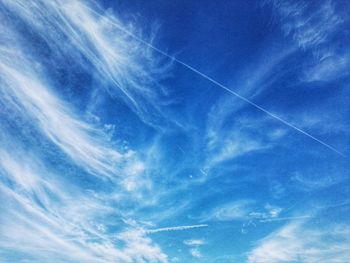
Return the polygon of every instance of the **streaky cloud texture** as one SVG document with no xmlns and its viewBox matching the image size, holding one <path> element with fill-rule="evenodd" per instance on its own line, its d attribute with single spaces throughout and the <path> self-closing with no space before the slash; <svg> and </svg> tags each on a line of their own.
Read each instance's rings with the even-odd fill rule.
<svg viewBox="0 0 350 263">
<path fill-rule="evenodd" d="M 83 262 L 153 263 L 192 262 L 210 263 L 243 262 L 251 263 L 278 262 L 346 262 L 350 255 L 349 223 L 350 217 L 349 200 L 350 109 L 348 105 L 350 77 L 349 18 L 350 4 L 342 0 L 312 1 L 267 0 L 262 2 L 244 1 L 187 1 L 37 0 L 0 0 L 0 262 L 78 263 Z"/>
<path fill-rule="evenodd" d="M 350 241 L 348 237 L 349 231 L 349 227 L 339 224 L 334 224 L 326 229 L 307 226 L 306 222 L 302 221 L 288 224 L 276 232 L 265 238 L 250 254 L 248 258 L 248 262 L 264 263 L 265 262 L 338 262 L 345 262 L 349 256 L 349 251 L 348 247 Z"/>
<path fill-rule="evenodd" d="M 84 116 L 80 110 L 64 100 L 66 96 L 62 90 L 56 90 L 60 83 L 52 74 L 58 71 L 59 64 L 71 60 L 83 70 L 96 71 L 96 80 L 101 80 L 100 87 L 108 89 L 110 94 L 124 100 L 130 108 L 142 117 L 146 115 L 146 102 L 152 107 L 155 91 L 148 89 L 146 83 L 153 82 L 152 75 L 163 69 L 155 65 L 150 53 L 124 37 L 106 24 L 104 20 L 118 21 L 111 13 L 97 19 L 89 10 L 98 7 L 91 2 L 47 1 L 1 1 L 1 9 L 2 31 L 0 52 L 1 90 L 0 102 L 2 106 L 1 117 L 4 124 L 1 128 L 1 206 L 3 210 L 1 217 L 1 248 L 5 250 L 0 256 L 2 262 L 24 261 L 29 262 L 47 261 L 64 262 L 167 262 L 167 256 L 140 230 L 125 227 L 122 231 L 106 234 L 105 225 L 113 222 L 108 220 L 98 225 L 99 219 L 111 215 L 112 206 L 99 198 L 99 193 L 89 192 L 72 182 L 79 179 L 73 179 L 68 176 L 78 176 L 68 170 L 57 169 L 44 160 L 46 155 L 59 157 L 58 162 L 63 162 L 65 166 L 70 167 L 103 184 L 108 180 L 120 193 L 131 191 L 130 183 L 126 184 L 119 178 L 124 177 L 134 178 L 143 172 L 142 163 L 138 160 L 134 151 L 112 144 L 103 130 Z M 19 136 L 8 134 L 12 130 L 21 131 Z M 65 70 L 73 70 L 68 63 Z M 43 49 L 49 56 L 42 56 Z M 31 38 L 37 39 L 29 45 Z M 123 246 L 117 247 L 120 242 Z"/>
</svg>

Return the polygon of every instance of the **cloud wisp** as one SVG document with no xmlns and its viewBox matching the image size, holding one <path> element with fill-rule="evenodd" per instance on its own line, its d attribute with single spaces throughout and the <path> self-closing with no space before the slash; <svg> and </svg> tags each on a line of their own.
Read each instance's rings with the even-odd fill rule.
<svg viewBox="0 0 350 263">
<path fill-rule="evenodd" d="M 31 258 L 33 263 L 44 259 L 49 260 L 54 258 L 56 262 L 78 262 L 82 261 L 97 262 L 108 262 L 117 260 L 123 262 L 133 262 L 138 259 L 140 263 L 142 258 L 147 261 L 167 262 L 166 255 L 161 252 L 160 248 L 141 232 L 134 229 L 127 229 L 112 236 L 100 225 L 98 217 L 105 216 L 111 213 L 111 208 L 102 203 L 92 195 L 87 196 L 82 190 L 78 190 L 73 186 L 67 188 L 69 182 L 64 182 L 50 171 L 46 170 L 35 157 L 21 156 L 18 148 L 16 152 L 17 159 L 15 160 L 5 153 L 1 151 L 1 198 L 2 202 L 1 207 L 3 212 L 0 217 L 1 223 L 1 230 L 0 246 L 7 251 L 0 256 L 3 262 L 8 262 L 16 254 L 22 254 L 27 258 Z M 122 243 L 124 248 L 118 248 L 115 243 Z M 104 220 L 103 224 L 108 226 L 109 222 Z"/>
<path fill-rule="evenodd" d="M 272 118 L 294 130 L 299 133 L 304 135 L 324 146 L 335 153 L 345 158 L 345 155 L 327 143 L 304 130 L 298 127 L 292 123 L 282 118 L 263 107 L 254 102 L 248 98 L 239 94 L 206 74 L 195 68 L 181 60 L 171 55 L 156 47 L 150 43 L 143 40 L 137 36 L 130 32 L 125 29 L 122 31 L 128 33 L 128 35 L 159 53 L 183 66 L 194 73 L 202 77 L 216 86 L 224 90 L 230 94 L 238 98 L 253 107 L 266 114 Z"/>
<path fill-rule="evenodd" d="M 161 115 L 158 110 L 157 93 L 163 93 L 153 76 L 165 72 L 151 52 L 110 26 L 109 20 L 126 27 L 112 12 L 106 12 L 103 17 L 96 17 L 91 10 L 103 10 L 92 1 L 4 1 L 0 2 L 1 31 L 0 42 L 0 116 L 2 124 L 0 128 L 0 204 L 2 211 L 0 218 L 0 232 L 1 262 L 36 262 L 40 261 L 73 262 L 168 262 L 166 254 L 140 228 L 121 223 L 116 230 L 114 217 L 120 220 L 124 215 L 123 208 L 113 209 L 113 202 L 121 196 L 133 205 L 132 199 L 142 194 L 142 188 L 147 186 L 147 178 L 139 178 L 146 170 L 136 151 L 124 148 L 119 142 L 111 141 L 99 123 L 93 123 L 86 115 L 80 104 L 68 98 L 69 85 L 84 86 L 88 94 L 102 87 L 113 99 L 121 101 L 144 122 L 151 123 Z M 64 78 L 79 74 L 92 75 L 94 81 L 81 84 L 77 81 L 67 82 Z M 88 186 L 92 181 L 95 185 L 93 190 Z"/>
<path fill-rule="evenodd" d="M 244 33 L 225 40 L 199 60 L 194 52 L 202 52 L 196 34 L 186 35 L 178 23 L 167 17 L 165 27 L 171 30 L 164 39 L 171 49 L 183 49 L 182 36 L 189 44 L 180 59 L 154 44 L 154 30 L 136 21 L 133 11 L 127 22 L 128 5 L 146 12 L 139 19 L 155 19 L 148 11 L 155 3 L 116 3 L 93 0 L 0 0 L 0 137 L 0 261 L 5 263 L 16 262 L 82 262 L 159 263 L 196 261 L 215 262 L 226 260 L 247 261 L 251 263 L 332 260 L 340 262 L 350 255 L 345 248 L 349 246 L 348 227 L 340 223 L 326 221 L 324 226 L 319 224 L 323 216 L 313 215 L 305 207 L 325 207 L 338 209 L 340 221 L 347 216 L 346 160 L 332 153 L 343 155 L 337 148 L 345 152 L 347 143 L 340 143 L 342 134 L 347 139 L 348 128 L 345 120 L 348 116 L 346 105 L 347 91 L 338 89 L 337 95 L 306 90 L 319 84 L 324 92 L 328 83 L 336 79 L 345 88 L 350 55 L 344 44 L 331 44 L 345 39 L 345 18 L 336 1 L 329 0 L 313 9 L 313 4 L 287 1 L 267 1 L 274 7 L 265 13 L 248 8 L 250 3 L 234 3 L 233 13 L 239 20 L 251 13 L 251 25 L 271 15 L 277 17 L 277 28 L 258 27 L 251 31 L 242 26 Z M 220 13 L 220 24 L 206 17 L 216 34 L 231 35 L 215 25 L 232 27 L 232 22 Z M 191 13 L 188 32 L 199 32 L 196 16 Z M 226 54 L 215 67 L 209 62 L 216 54 Z M 161 5 L 160 18 L 169 10 L 175 12 L 170 5 Z M 194 1 L 185 7 L 204 14 Z M 173 77 L 168 69 L 177 64 L 175 71 L 181 73 Z M 207 67 L 215 73 L 205 73 L 198 68 Z M 234 74 L 228 74 L 227 63 L 231 63 Z M 118 14 L 104 5 L 118 8 Z M 210 75 L 221 76 L 219 81 Z"/>
<path fill-rule="evenodd" d="M 139 33 L 132 24 L 127 25 L 118 19 L 114 14 L 107 12 L 97 15 L 95 14 L 104 11 L 93 1 L 76 1 L 72 2 L 62 1 L 23 1 L 18 0 L 14 1 L 2 1 L 6 10 L 32 30 L 37 38 L 43 41 L 46 49 L 50 50 L 51 61 L 56 61 L 60 62 L 64 59 L 71 60 L 83 70 L 94 71 L 93 77 L 112 97 L 122 100 L 144 121 L 151 124 L 157 118 L 161 117 L 158 96 L 164 93 L 163 88 L 158 83 L 160 77 L 164 75 L 169 65 L 161 65 L 153 53 L 141 44 L 119 30 L 122 28 L 126 28 L 135 35 Z"/>
<path fill-rule="evenodd" d="M 311 224 L 307 224 L 305 220 L 302 220 L 297 222 L 292 222 L 283 227 L 265 238 L 249 254 L 247 262 L 251 263 L 278 262 L 345 262 L 349 256 L 349 227 L 339 224 L 333 224 L 325 229 L 320 227 L 316 227 Z"/>
</svg>

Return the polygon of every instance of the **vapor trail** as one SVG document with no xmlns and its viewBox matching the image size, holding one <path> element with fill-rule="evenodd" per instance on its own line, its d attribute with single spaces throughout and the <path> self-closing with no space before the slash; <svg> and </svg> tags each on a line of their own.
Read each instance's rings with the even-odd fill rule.
<svg viewBox="0 0 350 263">
<path fill-rule="evenodd" d="M 146 233 L 150 234 L 155 233 L 161 232 L 176 231 L 187 230 L 197 228 L 207 227 L 209 225 L 205 224 L 199 224 L 201 225 L 196 225 L 182 226 L 170 227 L 160 228 L 156 229 L 146 230 Z"/>
<path fill-rule="evenodd" d="M 245 97 L 232 90 L 205 74 L 179 59 L 167 53 L 148 42 L 135 35 L 112 21 L 108 20 L 107 22 L 113 25 L 126 34 L 147 46 L 157 52 L 174 61 L 188 69 L 204 78 L 217 86 L 233 95 L 242 100 L 273 118 L 279 121 L 287 126 L 317 142 L 343 157 L 347 157 L 345 155 L 330 145 L 307 132 L 297 127 L 291 123 L 279 117 L 278 116 L 262 107 Z M 103 17 L 102 15 L 91 8 L 87 7 L 92 12 L 101 17 Z"/>
<path fill-rule="evenodd" d="M 309 216 L 305 215 L 307 216 L 303 216 L 287 217 L 273 218 L 263 219 L 259 221 L 261 222 L 265 222 L 280 221 L 297 220 L 301 219 L 312 218 L 312 216 Z"/>
</svg>

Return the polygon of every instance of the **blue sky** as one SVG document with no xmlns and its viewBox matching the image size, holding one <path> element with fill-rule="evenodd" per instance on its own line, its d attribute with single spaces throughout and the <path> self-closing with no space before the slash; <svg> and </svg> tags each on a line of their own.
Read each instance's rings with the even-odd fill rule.
<svg viewBox="0 0 350 263">
<path fill-rule="evenodd" d="M 183 0 L 169 1 L 90 1 L 2 0 L 0 7 L 0 262 L 102 262 L 202 262 L 207 263 L 222 262 L 272 263 L 279 262 L 346 262 L 350 258 L 349 163 L 350 147 L 349 74 L 350 58 L 349 3 L 345 1 L 187 1 Z"/>
</svg>

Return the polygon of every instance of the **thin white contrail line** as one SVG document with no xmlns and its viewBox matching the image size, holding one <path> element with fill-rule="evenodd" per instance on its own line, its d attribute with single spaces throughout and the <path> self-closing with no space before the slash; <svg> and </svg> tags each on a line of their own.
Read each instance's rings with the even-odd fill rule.
<svg viewBox="0 0 350 263">
<path fill-rule="evenodd" d="M 196 225 L 182 226 L 168 227 L 155 229 L 145 230 L 145 232 L 149 234 L 161 232 L 175 231 L 179 231 L 192 229 L 199 228 L 208 227 L 208 225 L 206 224 L 199 224 L 201 225 Z"/>
<path fill-rule="evenodd" d="M 126 34 L 159 53 L 183 66 L 188 69 L 204 78 L 210 82 L 242 100 L 273 118 L 281 122 L 287 126 L 304 135 L 319 143 L 324 146 L 336 153 L 346 158 L 346 156 L 330 145 L 305 131 L 299 128 L 287 121 L 281 118 L 250 100 L 234 91 L 203 73 L 184 62 L 156 47 L 150 43 L 144 40 L 130 32 L 107 18 L 107 22 L 113 25 Z M 92 9 L 88 7 L 87 8 L 100 17 L 104 17 L 104 16 Z"/>
<path fill-rule="evenodd" d="M 287 217 L 275 218 L 263 219 L 259 221 L 261 222 L 265 222 L 280 221 L 295 220 L 310 218 L 312 218 L 312 216 L 298 216 L 294 217 Z"/>
</svg>

